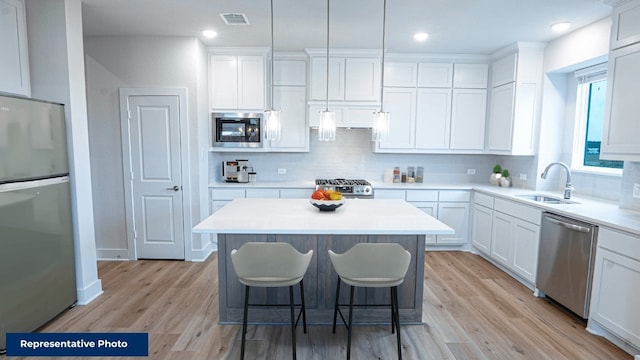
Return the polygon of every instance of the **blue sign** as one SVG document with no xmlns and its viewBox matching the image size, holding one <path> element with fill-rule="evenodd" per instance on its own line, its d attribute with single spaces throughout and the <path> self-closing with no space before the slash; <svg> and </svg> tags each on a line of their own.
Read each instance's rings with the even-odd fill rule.
<svg viewBox="0 0 640 360">
<path fill-rule="evenodd" d="M 6 333 L 6 356 L 148 356 L 148 333 Z"/>
</svg>

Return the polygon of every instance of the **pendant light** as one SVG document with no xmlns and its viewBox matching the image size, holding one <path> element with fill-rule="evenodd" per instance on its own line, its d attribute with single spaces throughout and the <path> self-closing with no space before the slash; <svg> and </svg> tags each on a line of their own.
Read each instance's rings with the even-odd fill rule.
<svg viewBox="0 0 640 360">
<path fill-rule="evenodd" d="M 324 111 L 319 112 L 320 117 L 319 122 L 318 136 L 320 141 L 335 141 L 336 133 L 336 129 L 335 112 L 329 111 L 329 38 L 329 18 L 330 0 L 327 0 L 327 44 L 326 51 L 327 55 L 326 62 L 326 107 Z"/>
<path fill-rule="evenodd" d="M 280 110 L 275 110 L 273 105 L 274 101 L 274 59 L 273 40 L 274 36 L 273 25 L 273 0 L 271 0 L 271 61 L 270 78 L 271 84 L 270 109 L 264 111 L 265 119 L 266 139 L 277 141 L 281 139 L 281 129 Z"/>
<path fill-rule="evenodd" d="M 372 141 L 381 142 L 387 139 L 389 132 L 389 124 L 390 116 L 389 112 L 384 112 L 383 108 L 384 102 L 384 76 L 385 54 L 385 39 L 386 17 L 386 0 L 383 0 L 383 15 L 382 38 L 381 84 L 380 99 L 381 103 L 380 107 L 380 111 L 372 113 L 374 116 L 372 130 Z"/>
</svg>

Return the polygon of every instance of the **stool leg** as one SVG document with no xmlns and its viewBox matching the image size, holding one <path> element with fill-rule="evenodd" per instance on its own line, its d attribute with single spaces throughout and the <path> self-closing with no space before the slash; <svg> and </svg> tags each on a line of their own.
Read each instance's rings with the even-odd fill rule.
<svg viewBox="0 0 640 360">
<path fill-rule="evenodd" d="M 242 337 L 241 342 L 241 355 L 240 359 L 243 360 L 244 358 L 246 337 L 247 327 L 248 309 L 249 297 L 249 291 L 250 287 L 249 286 L 245 286 L 245 297 L 243 315 Z"/>
<path fill-rule="evenodd" d="M 303 319 L 303 329 L 305 334 L 307 333 L 306 314 L 306 309 L 304 295 L 304 287 L 303 282 L 301 279 L 299 286 L 300 286 L 300 290 L 301 302 L 302 310 L 301 308 Z"/>
<path fill-rule="evenodd" d="M 340 281 L 340 277 L 338 277 L 336 289 L 336 294 L 334 310 L 333 324 L 333 328 L 332 331 L 335 335 L 336 331 L 336 324 L 338 309 L 339 294 L 341 279 Z"/>
<path fill-rule="evenodd" d="M 351 286 L 350 291 L 350 303 L 349 308 L 348 333 L 347 354 L 347 360 L 350 360 L 351 340 L 352 334 L 352 324 L 353 312 L 354 290 L 354 286 Z"/>
<path fill-rule="evenodd" d="M 400 333 L 399 310 L 397 287 L 398 286 L 394 286 L 393 288 L 392 286 L 392 294 L 395 311 L 395 321 L 397 333 L 397 339 L 398 359 L 401 360 L 402 358 L 402 346 Z"/>
<path fill-rule="evenodd" d="M 295 331 L 296 333 L 295 324 L 295 316 L 294 305 L 293 290 L 293 286 L 289 286 L 290 307 L 291 319 L 292 342 L 292 349 L 293 359 L 295 360 L 296 358 L 296 336 Z"/>
<path fill-rule="evenodd" d="M 391 320 L 392 334 L 396 333 L 395 332 L 396 318 L 397 314 L 395 312 L 394 300 L 393 293 L 393 287 L 391 287 L 390 290 L 390 296 L 391 302 L 390 300 L 391 316 Z"/>
</svg>

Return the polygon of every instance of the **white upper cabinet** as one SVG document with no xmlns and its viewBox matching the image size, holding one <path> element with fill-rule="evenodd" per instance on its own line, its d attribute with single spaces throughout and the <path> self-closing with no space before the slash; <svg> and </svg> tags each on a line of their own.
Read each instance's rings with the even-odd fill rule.
<svg viewBox="0 0 640 360">
<path fill-rule="evenodd" d="M 329 58 L 329 67 L 327 76 L 327 60 L 325 51 L 307 50 L 310 58 L 310 101 L 325 101 L 327 97 L 327 77 L 329 82 L 329 101 L 348 101 L 358 102 L 362 101 L 375 102 L 380 100 L 380 88 L 381 66 L 380 57 L 376 55 L 370 55 L 365 51 L 360 52 L 354 51 L 332 54 Z"/>
<path fill-rule="evenodd" d="M 497 87 L 509 83 L 516 81 L 516 75 L 518 54 L 514 52 L 503 57 L 495 61 L 492 66 L 493 71 L 492 74 L 492 87 Z"/>
<path fill-rule="evenodd" d="M 306 56 L 295 54 L 280 55 L 276 54 L 273 65 L 273 102 L 274 108 L 280 110 L 281 132 L 281 140 L 272 140 L 268 142 L 269 151 L 276 152 L 309 152 L 309 130 L 306 112 L 307 108 L 306 99 Z"/>
<path fill-rule="evenodd" d="M 417 79 L 418 67 L 416 62 L 385 62 L 384 86 L 393 87 L 415 87 L 417 84 Z"/>
<path fill-rule="evenodd" d="M 612 50 L 620 48 L 635 43 L 640 42 L 640 1 L 627 1 L 614 8 L 612 14 L 612 20 L 613 20 L 610 45 Z"/>
<path fill-rule="evenodd" d="M 29 65 L 28 56 L 25 6 L 23 0 L 0 0 L 0 43 L 1 47 L 0 56 L 0 92 L 29 96 L 31 92 L 30 87 Z"/>
<path fill-rule="evenodd" d="M 389 135 L 386 141 L 377 143 L 376 147 L 380 150 L 393 150 L 396 152 L 402 152 L 415 147 L 415 130 L 416 88 L 384 88 L 384 110 L 390 113 L 390 120 Z"/>
<path fill-rule="evenodd" d="M 614 19 L 612 31 L 611 46 L 608 63 L 606 105 L 602 137 L 600 158 L 613 160 L 640 161 L 640 122 L 637 117 L 640 112 L 640 104 L 637 100 L 637 95 L 640 91 L 640 20 L 640 0 L 636 0 L 623 3 L 613 11 Z"/>
<path fill-rule="evenodd" d="M 444 150 L 449 148 L 449 143 L 451 126 L 451 107 L 452 89 L 424 88 L 417 89 L 417 108 L 416 123 L 415 127 L 416 131 L 415 149 L 435 149 Z"/>
<path fill-rule="evenodd" d="M 432 63 L 420 62 L 418 65 L 418 87 L 445 88 L 451 88 L 453 81 L 453 63 Z"/>
<path fill-rule="evenodd" d="M 385 87 L 384 108 L 391 113 L 390 134 L 397 137 L 401 134 L 403 141 L 393 141 L 376 145 L 375 152 L 416 153 L 480 153 L 484 151 L 484 140 L 485 134 L 488 68 L 487 63 L 465 63 L 416 61 L 412 63 L 406 61 L 398 60 L 385 64 Z M 389 102 L 394 101 L 393 108 L 401 107 L 400 101 L 387 99 L 387 92 L 397 93 L 402 91 L 406 97 L 409 92 L 402 90 L 412 90 L 416 97 L 414 101 L 403 101 L 405 106 L 415 106 L 415 108 L 403 110 L 415 114 L 412 119 L 394 120 L 398 115 L 389 109 Z M 415 129 L 415 134 L 409 133 Z"/>
<path fill-rule="evenodd" d="M 345 80 L 345 100 L 350 101 L 380 101 L 381 85 L 380 79 L 381 71 L 380 59 L 376 57 L 368 58 L 345 58 L 346 67 Z"/>
<path fill-rule="evenodd" d="M 344 85 L 345 63 L 344 58 L 329 58 L 329 76 L 327 76 L 327 59 L 320 57 L 311 57 L 310 62 L 310 100 L 326 100 L 328 95 L 329 101 L 340 100 L 344 100 Z M 327 90 L 327 77 L 329 80 L 329 86 Z"/>
<path fill-rule="evenodd" d="M 509 49 L 509 53 L 501 55 L 493 64 L 491 100 L 487 141 L 487 149 L 489 153 L 509 155 L 532 155 L 536 152 L 534 145 L 536 124 L 538 124 L 542 76 L 542 64 L 543 44 L 537 43 L 517 43 L 513 49 Z"/>
<path fill-rule="evenodd" d="M 453 81 L 453 87 L 456 88 L 479 89 L 486 89 L 488 80 L 488 64 L 454 64 Z"/>
<path fill-rule="evenodd" d="M 309 131 L 306 114 L 306 91 L 305 87 L 297 86 L 274 86 L 274 108 L 280 110 L 281 130 L 281 140 L 271 140 L 269 146 L 272 151 L 309 152 Z"/>
<path fill-rule="evenodd" d="M 258 110 L 263 111 L 265 107 L 265 59 L 264 55 L 222 55 L 214 54 L 210 56 L 210 108 L 218 110 Z"/>
<path fill-rule="evenodd" d="M 484 147 L 486 112 L 487 92 L 485 89 L 453 89 L 453 95 L 451 117 L 451 124 L 450 149 L 468 152 L 482 152 Z"/>
</svg>

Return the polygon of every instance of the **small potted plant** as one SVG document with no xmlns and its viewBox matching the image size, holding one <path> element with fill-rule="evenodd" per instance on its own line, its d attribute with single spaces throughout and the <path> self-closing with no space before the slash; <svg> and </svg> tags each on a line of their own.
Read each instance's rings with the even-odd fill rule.
<svg viewBox="0 0 640 360">
<path fill-rule="evenodd" d="M 502 170 L 500 179 L 499 180 L 499 185 L 503 187 L 510 187 L 511 185 L 510 173 L 509 172 L 507 169 L 503 169 L 505 170 Z"/>
<path fill-rule="evenodd" d="M 497 164 L 493 167 L 492 173 L 490 177 L 490 184 L 494 185 L 499 186 L 500 179 L 501 177 L 502 169 L 501 165 Z"/>
</svg>

